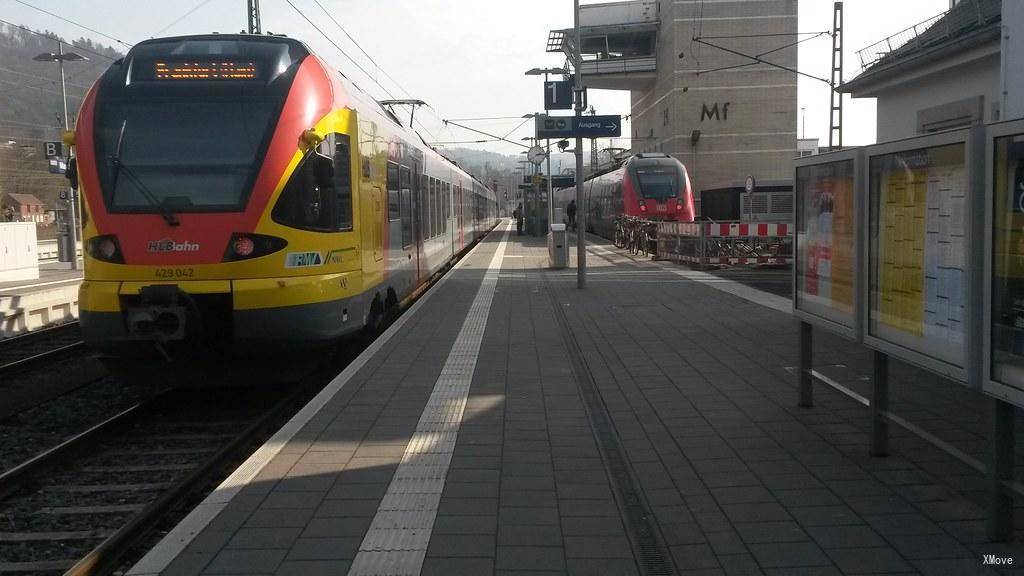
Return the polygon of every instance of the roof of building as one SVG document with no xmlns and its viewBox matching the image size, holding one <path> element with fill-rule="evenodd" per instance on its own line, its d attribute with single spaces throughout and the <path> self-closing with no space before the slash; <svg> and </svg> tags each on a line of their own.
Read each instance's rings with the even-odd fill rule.
<svg viewBox="0 0 1024 576">
<path fill-rule="evenodd" d="M 20 205 L 44 205 L 44 203 L 32 194 L 14 193 L 7 193 L 7 196 L 16 202 Z"/>
<path fill-rule="evenodd" d="M 847 93 L 858 91 L 902 73 L 909 69 L 942 59 L 971 47 L 997 39 L 1001 22 L 1001 0 L 962 0 L 948 11 L 889 37 L 858 51 L 864 70 L 857 76 L 839 86 L 838 91 Z"/>
</svg>

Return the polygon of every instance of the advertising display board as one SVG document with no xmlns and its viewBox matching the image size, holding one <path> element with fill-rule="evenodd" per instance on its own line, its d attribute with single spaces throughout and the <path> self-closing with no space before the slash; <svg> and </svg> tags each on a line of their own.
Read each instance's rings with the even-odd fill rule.
<svg viewBox="0 0 1024 576">
<path fill-rule="evenodd" d="M 795 160 L 794 219 L 796 229 L 793 295 L 794 314 L 804 320 L 856 340 L 860 339 L 860 324 L 857 312 L 859 300 L 859 260 L 857 233 L 861 210 L 860 180 L 861 150 L 853 149 Z"/>
<path fill-rule="evenodd" d="M 986 140 L 987 192 L 986 230 L 990 231 L 986 249 L 986 300 L 985 329 L 986 333 L 984 390 L 988 393 L 1020 406 L 1024 406 L 1024 120 L 990 125 Z"/>
<path fill-rule="evenodd" d="M 973 253 L 972 234 L 977 226 L 972 210 L 980 193 L 969 130 L 957 130 L 868 148 L 867 273 L 867 302 L 864 340 L 869 346 L 962 382 L 967 382 L 969 338 L 974 317 L 982 312 L 970 299 L 974 291 L 969 287 L 976 276 L 971 270 Z"/>
</svg>

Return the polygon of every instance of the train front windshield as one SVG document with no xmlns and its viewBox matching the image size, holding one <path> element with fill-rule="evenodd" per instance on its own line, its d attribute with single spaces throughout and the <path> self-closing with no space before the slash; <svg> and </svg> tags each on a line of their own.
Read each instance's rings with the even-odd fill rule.
<svg viewBox="0 0 1024 576">
<path fill-rule="evenodd" d="M 133 49 L 121 71 L 105 75 L 98 94 L 95 133 L 98 167 L 104 201 L 111 212 L 196 212 L 243 211 L 299 61 L 306 53 L 293 42 L 259 38 L 252 41 L 224 40 L 206 37 L 195 37 L 142 44 Z"/>
<path fill-rule="evenodd" d="M 157 205 L 181 211 L 242 209 L 247 195 L 247 186 L 260 166 L 260 149 L 273 114 L 277 107 L 275 102 L 205 102 L 182 99 L 174 100 L 111 103 L 101 107 L 102 126 L 97 135 L 103 164 L 100 171 L 108 207 L 112 211 L 150 211 Z"/>
<path fill-rule="evenodd" d="M 667 161 L 659 159 L 637 160 L 634 170 L 637 185 L 641 195 L 644 199 L 653 200 L 657 202 L 665 202 L 671 199 L 680 197 L 684 187 L 684 177 L 681 166 L 673 158 Z"/>
</svg>

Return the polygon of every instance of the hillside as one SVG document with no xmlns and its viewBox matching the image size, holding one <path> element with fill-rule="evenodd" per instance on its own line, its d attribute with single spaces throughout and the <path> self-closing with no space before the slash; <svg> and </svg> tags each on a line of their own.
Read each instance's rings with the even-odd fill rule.
<svg viewBox="0 0 1024 576">
<path fill-rule="evenodd" d="M 61 100 L 59 66 L 54 62 L 39 62 L 32 59 L 39 54 L 58 51 L 57 36 L 47 31 L 33 31 L 0 24 L 0 196 L 8 192 L 34 194 L 50 208 L 54 207 L 60 190 L 67 187 L 62 175 L 49 174 L 42 142 L 59 140 L 63 124 L 63 105 Z M 85 92 L 113 60 L 122 56 L 116 50 L 84 39 L 70 40 L 62 38 L 65 52 L 73 51 L 90 59 L 82 62 L 66 62 L 65 69 L 69 114 L 72 126 Z"/>
</svg>

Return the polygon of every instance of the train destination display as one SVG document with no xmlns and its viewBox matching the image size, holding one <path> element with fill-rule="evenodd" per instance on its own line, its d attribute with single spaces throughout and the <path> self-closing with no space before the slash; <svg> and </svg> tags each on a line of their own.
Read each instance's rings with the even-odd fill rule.
<svg viewBox="0 0 1024 576">
<path fill-rule="evenodd" d="M 961 142 L 907 151 L 871 156 L 869 169 L 870 190 L 869 283 L 869 313 L 867 329 L 870 335 L 954 366 L 965 367 L 965 350 L 967 277 L 966 268 L 967 190 L 966 145 Z"/>
<path fill-rule="evenodd" d="M 855 282 L 856 238 L 854 163 L 852 158 L 825 163 L 798 167 L 796 171 L 796 216 L 797 238 L 795 301 L 796 309 L 837 323 L 847 328 L 853 328 L 855 321 L 854 299 L 856 288 Z"/>
<path fill-rule="evenodd" d="M 153 78 L 157 80 L 249 80 L 257 78 L 257 63 L 253 61 L 217 60 L 190 60 L 188 61 L 158 61 L 153 64 Z"/>
<path fill-rule="evenodd" d="M 992 224 L 991 333 L 991 380 L 1020 389 L 1024 387 L 1024 134 L 995 138 L 993 150 Z"/>
</svg>

